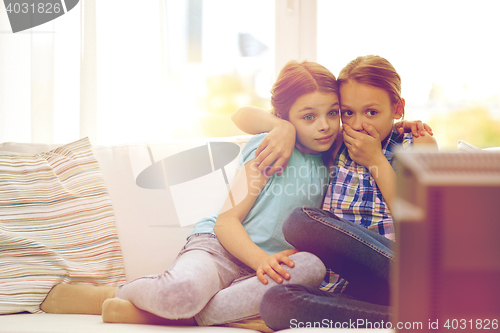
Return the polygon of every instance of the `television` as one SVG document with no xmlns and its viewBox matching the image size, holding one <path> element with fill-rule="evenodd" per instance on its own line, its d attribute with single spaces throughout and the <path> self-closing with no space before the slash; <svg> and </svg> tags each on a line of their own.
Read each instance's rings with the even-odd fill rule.
<svg viewBox="0 0 500 333">
<path fill-rule="evenodd" d="M 412 332 L 446 332 L 457 330 L 468 332 L 499 329 L 500 311 L 500 152 L 434 152 L 413 150 L 397 152 L 395 159 L 397 166 L 397 194 L 393 204 L 396 237 L 395 248 L 395 261 L 391 268 L 391 301 L 394 309 L 393 326 L 397 331 Z"/>
</svg>

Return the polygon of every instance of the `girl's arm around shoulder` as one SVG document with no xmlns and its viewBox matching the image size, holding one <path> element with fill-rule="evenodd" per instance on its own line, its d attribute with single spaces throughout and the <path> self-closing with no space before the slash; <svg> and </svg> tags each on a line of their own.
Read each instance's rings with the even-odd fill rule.
<svg viewBox="0 0 500 333">
<path fill-rule="evenodd" d="M 250 134 L 257 134 L 265 132 L 269 132 L 259 146 L 256 152 L 256 160 L 260 171 L 266 170 L 267 174 L 272 175 L 285 169 L 295 147 L 296 131 L 294 126 L 289 122 L 279 118 L 265 110 L 258 108 L 249 106 L 245 106 L 238 109 L 230 118 L 240 130 Z"/>
<path fill-rule="evenodd" d="M 258 170 L 255 159 L 253 159 L 245 164 L 238 172 L 235 177 L 228 196 L 217 218 L 214 230 L 220 243 L 235 257 L 256 271 L 259 279 L 262 283 L 267 284 L 267 279 L 263 276 L 266 274 L 280 284 L 283 278 L 288 279 L 290 276 L 288 272 L 280 266 L 281 261 L 290 267 L 293 267 L 294 263 L 288 256 L 294 253 L 294 250 L 285 251 L 272 255 L 268 254 L 260 248 L 253 242 L 243 226 L 242 223 L 253 206 L 259 195 L 269 179 L 266 175 Z"/>
<path fill-rule="evenodd" d="M 270 132 L 278 123 L 281 120 L 269 112 L 263 109 L 257 107 L 247 106 L 243 106 L 236 111 L 232 114 L 231 119 L 236 126 L 241 130 L 249 134 L 259 134 L 265 132 Z"/>
</svg>

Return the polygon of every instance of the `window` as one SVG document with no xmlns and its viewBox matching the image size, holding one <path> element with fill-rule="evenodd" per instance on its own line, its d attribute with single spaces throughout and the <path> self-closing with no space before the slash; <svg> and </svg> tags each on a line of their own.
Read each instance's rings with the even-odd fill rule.
<svg viewBox="0 0 500 333">
<path fill-rule="evenodd" d="M 0 67 L 6 74 L 0 78 L 0 85 L 5 88 L 0 93 L 0 141 L 68 142 L 91 133 L 93 144 L 113 144 L 206 136 L 224 136 L 241 134 L 230 120 L 230 116 L 239 106 L 248 104 L 270 109 L 270 89 L 279 70 L 289 59 L 318 61 L 337 75 L 344 65 L 359 55 L 378 54 L 390 60 L 403 78 L 403 96 L 406 100 L 406 119 L 420 119 L 432 125 L 441 147 L 454 149 L 459 138 L 480 147 L 500 146 L 500 52 L 496 45 L 496 32 L 500 31 L 500 22 L 495 18 L 496 0 L 487 0 L 468 4 L 449 0 L 409 2 L 392 0 L 351 2 L 336 0 L 164 0 L 140 2 L 140 12 L 135 1 L 122 0 L 118 6 L 116 2 L 80 2 L 79 6 L 60 18 L 20 34 L 10 34 L 6 12 L 2 9 L 1 60 Z M 91 56 L 90 71 L 81 67 L 89 43 Z M 94 75 L 89 80 L 81 73 Z"/>
<path fill-rule="evenodd" d="M 266 0 L 249 1 L 217 0 L 206 1 L 200 0 L 179 1 L 175 0 L 166 0 L 166 90 L 166 121 L 174 121 L 176 125 L 171 128 L 171 137 L 176 138 L 196 136 L 225 136 L 241 134 L 230 120 L 230 115 L 241 105 L 253 105 L 269 109 L 270 90 L 274 77 L 274 2 Z"/>
<path fill-rule="evenodd" d="M 498 2 L 493 0 L 476 2 L 438 1 L 427 0 L 415 2 L 401 1 L 342 1 L 318 0 L 318 62 L 324 65 L 337 75 L 343 66 L 360 55 L 375 54 L 382 56 L 392 63 L 402 78 L 402 94 L 406 101 L 405 119 L 420 119 L 431 125 L 441 148 L 455 149 L 460 138 L 479 147 L 500 146 L 500 51 L 496 42 L 500 24 L 497 14 Z"/>
<path fill-rule="evenodd" d="M 11 33 L 9 22 L 4 6 L 0 6 L 2 40 L 0 68 L 7 74 L 0 77 L 0 85 L 5 88 L 0 93 L 0 141 L 67 142 L 88 135 L 93 144 L 117 144 L 144 141 L 163 141 L 170 138 L 185 138 L 205 136 L 224 136 L 241 134 L 230 120 L 230 115 L 241 105 L 248 104 L 269 108 L 270 91 L 275 73 L 275 2 L 267 0 L 238 1 L 228 0 L 171 0 L 143 1 L 121 0 L 123 1 L 79 2 L 79 6 L 59 18 L 18 34 Z"/>
</svg>

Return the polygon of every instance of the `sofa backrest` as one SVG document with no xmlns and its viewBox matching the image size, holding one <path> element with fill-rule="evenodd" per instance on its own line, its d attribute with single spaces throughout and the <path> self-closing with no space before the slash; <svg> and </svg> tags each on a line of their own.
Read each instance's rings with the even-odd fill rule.
<svg viewBox="0 0 500 333">
<path fill-rule="evenodd" d="M 114 146 L 94 146 L 93 150 L 99 164 L 112 201 L 120 243 L 124 259 L 127 281 L 141 276 L 161 273 L 171 266 L 196 222 L 203 216 L 217 212 L 226 196 L 228 188 L 224 177 L 230 182 L 236 171 L 237 159 L 233 149 L 227 156 L 222 166 L 215 161 L 215 172 L 213 159 L 217 152 L 215 143 L 232 143 L 241 149 L 251 136 L 235 136 L 237 137 L 180 140 L 156 144 L 137 144 Z M 13 151 L 27 153 L 37 153 L 54 149 L 60 145 L 13 143 L 2 143 L 0 147 L 0 151 Z M 187 172 L 188 176 L 174 182 L 171 177 L 179 170 L 168 170 L 170 161 L 185 161 L 186 157 L 190 162 L 183 164 L 176 168 L 195 172 Z M 138 178 L 148 174 L 148 170 L 157 172 L 149 173 L 148 182 L 137 182 Z M 202 165 L 203 155 L 207 150 L 209 154 L 208 165 Z"/>
</svg>

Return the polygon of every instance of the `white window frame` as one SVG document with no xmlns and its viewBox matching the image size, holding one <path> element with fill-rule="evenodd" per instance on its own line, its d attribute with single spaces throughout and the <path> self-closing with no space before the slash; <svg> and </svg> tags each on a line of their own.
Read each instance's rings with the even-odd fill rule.
<svg viewBox="0 0 500 333">
<path fill-rule="evenodd" d="M 290 60 L 304 61 L 302 60 L 317 61 L 317 0 L 275 0 L 275 11 L 276 15 L 275 26 L 275 72 L 276 76 L 284 65 Z"/>
</svg>

